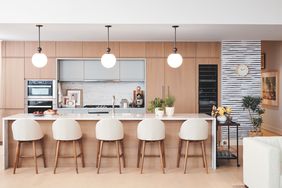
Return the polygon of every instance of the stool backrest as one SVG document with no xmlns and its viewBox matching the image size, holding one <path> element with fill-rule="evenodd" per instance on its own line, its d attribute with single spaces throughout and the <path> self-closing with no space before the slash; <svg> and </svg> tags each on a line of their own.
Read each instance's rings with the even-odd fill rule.
<svg viewBox="0 0 282 188">
<path fill-rule="evenodd" d="M 137 135 L 138 139 L 143 140 L 153 141 L 156 140 L 163 140 L 165 137 L 165 128 L 164 124 L 161 120 L 157 119 L 144 119 L 138 124 L 137 131 Z"/>
<path fill-rule="evenodd" d="M 19 120 L 15 120 L 12 124 L 12 131 L 14 140 L 21 141 L 25 141 L 38 140 L 42 138 L 44 136 L 41 128 L 38 122 L 35 121 L 30 119 L 17 119 Z"/>
<path fill-rule="evenodd" d="M 72 119 L 68 119 L 60 118 L 53 122 L 52 129 L 53 134 L 53 138 L 56 140 L 68 141 L 69 140 L 77 140 L 81 138 L 82 136 L 82 134 L 80 126 L 78 122 Z"/>
<path fill-rule="evenodd" d="M 189 119 L 191 120 L 186 120 L 182 125 L 180 129 L 180 133 L 179 134 L 180 138 L 187 140 L 206 140 L 208 137 L 208 125 L 207 121 L 200 119 Z"/>
<path fill-rule="evenodd" d="M 99 140 L 119 140 L 123 139 L 124 136 L 123 125 L 119 120 L 115 119 L 110 119 L 110 118 L 108 119 L 103 119 L 97 122 L 96 127 L 96 138 Z"/>
</svg>

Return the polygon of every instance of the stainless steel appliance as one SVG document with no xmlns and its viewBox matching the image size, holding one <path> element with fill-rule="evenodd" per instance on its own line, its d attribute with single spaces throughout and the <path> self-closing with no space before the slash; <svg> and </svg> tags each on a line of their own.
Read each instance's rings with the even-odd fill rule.
<svg viewBox="0 0 282 188">
<path fill-rule="evenodd" d="M 49 109 L 53 109 L 53 108 L 55 105 L 56 104 L 55 99 L 26 99 L 26 106 L 25 104 L 26 108 L 25 111 L 28 113 L 32 113 L 36 111 L 40 111 L 43 112 Z"/>
<path fill-rule="evenodd" d="M 26 83 L 26 98 L 31 99 L 55 99 L 57 94 L 56 93 L 56 81 L 54 80 L 27 80 Z"/>
<path fill-rule="evenodd" d="M 89 110 L 88 109 L 88 114 L 107 114 L 111 112 L 114 106 L 115 109 L 116 108 L 120 108 L 120 106 L 118 105 L 113 105 L 115 106 L 111 105 L 85 105 L 84 108 L 88 108 Z"/>
</svg>

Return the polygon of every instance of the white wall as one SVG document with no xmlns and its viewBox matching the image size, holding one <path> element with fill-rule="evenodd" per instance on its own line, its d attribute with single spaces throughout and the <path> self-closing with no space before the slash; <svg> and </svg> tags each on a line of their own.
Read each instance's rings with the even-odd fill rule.
<svg viewBox="0 0 282 188">
<path fill-rule="evenodd" d="M 281 9 L 282 5 L 282 0 L 138 0 L 78 0 L 1 0 L 0 13 L 0 23 L 93 23 L 97 23 L 123 24 L 209 24 L 282 24 L 282 13 Z"/>
<path fill-rule="evenodd" d="M 266 69 L 262 70 L 264 71 L 277 71 L 280 73 L 279 82 L 279 106 L 277 107 L 265 106 L 264 107 L 266 110 L 263 119 L 264 122 L 262 126 L 266 129 L 282 134 L 282 82 L 282 44 L 281 40 L 276 42 L 262 42 L 262 52 L 265 52 L 266 60 Z"/>
</svg>

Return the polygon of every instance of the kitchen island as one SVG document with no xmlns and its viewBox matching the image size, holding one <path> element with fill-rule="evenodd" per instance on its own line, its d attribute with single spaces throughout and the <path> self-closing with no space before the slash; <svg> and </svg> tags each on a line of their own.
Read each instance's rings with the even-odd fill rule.
<svg viewBox="0 0 282 188">
<path fill-rule="evenodd" d="M 13 139 L 11 126 L 12 122 L 18 119 L 31 119 L 36 120 L 40 124 L 45 135 L 44 141 L 47 167 L 53 167 L 55 155 L 55 141 L 52 136 L 52 130 L 51 128 L 53 121 L 59 118 L 67 118 L 76 120 L 80 123 L 83 135 L 83 147 L 85 158 L 85 162 L 86 166 L 95 166 L 97 143 L 95 136 L 95 125 L 100 119 L 109 118 L 114 118 L 120 120 L 124 126 L 124 135 L 125 157 L 126 166 L 131 167 L 136 167 L 138 139 L 137 138 L 137 126 L 140 121 L 147 118 L 156 118 L 154 114 L 133 114 L 126 113 L 122 114 L 115 114 L 114 116 L 109 114 L 70 114 L 47 116 L 37 117 L 31 114 L 17 114 L 3 118 L 3 138 L 4 168 L 6 169 L 12 167 L 15 155 L 16 142 Z M 207 154 L 208 164 L 214 169 L 216 169 L 216 119 L 206 114 L 176 114 L 171 117 L 164 116 L 160 118 L 165 124 L 166 132 L 165 145 L 167 165 L 167 168 L 176 168 L 176 163 L 178 144 L 178 134 L 181 124 L 186 120 L 198 118 L 203 119 L 209 122 L 209 138 L 207 142 Z M 188 169 L 193 168 L 202 167 L 202 158 L 189 158 L 188 165 Z M 144 166 L 153 167 L 159 167 L 159 158 L 146 159 Z M 201 147 L 195 144 L 191 144 L 189 151 L 190 154 L 201 154 Z M 102 166 L 116 166 L 116 160 L 104 158 L 102 162 Z M 59 160 L 59 166 L 73 166 L 73 160 L 68 159 L 66 160 Z M 115 150 L 110 144 L 105 146 L 104 151 L 108 154 L 112 154 Z M 147 149 L 148 154 L 157 154 L 158 151 L 156 147 L 150 147 L 150 144 Z M 66 145 L 62 147 L 62 154 L 72 153 L 71 147 L 66 147 Z M 33 166 L 33 160 L 25 160 L 21 164 L 21 166 Z M 24 148 L 23 153 L 31 154 L 32 152 L 30 146 Z M 38 164 L 41 166 L 42 164 L 39 160 Z"/>
</svg>

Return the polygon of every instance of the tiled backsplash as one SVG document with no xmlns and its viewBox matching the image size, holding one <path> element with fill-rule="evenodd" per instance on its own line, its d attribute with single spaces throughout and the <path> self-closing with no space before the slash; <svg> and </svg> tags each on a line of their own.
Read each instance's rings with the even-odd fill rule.
<svg viewBox="0 0 282 188">
<path fill-rule="evenodd" d="M 125 98 L 126 99 L 130 102 L 132 102 L 133 93 L 133 89 L 134 91 L 138 85 L 139 86 L 144 90 L 145 90 L 145 86 L 144 82 L 61 82 L 62 92 L 62 93 L 65 97 L 66 93 L 66 89 L 82 89 L 83 91 L 83 105 L 89 105 L 93 104 L 102 105 L 111 105 L 112 103 L 112 96 L 115 95 L 116 99 L 116 104 L 119 105 L 120 101 Z"/>
</svg>

